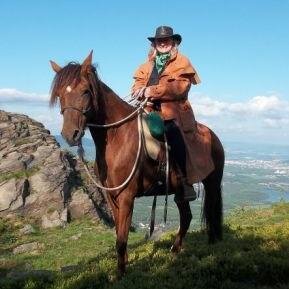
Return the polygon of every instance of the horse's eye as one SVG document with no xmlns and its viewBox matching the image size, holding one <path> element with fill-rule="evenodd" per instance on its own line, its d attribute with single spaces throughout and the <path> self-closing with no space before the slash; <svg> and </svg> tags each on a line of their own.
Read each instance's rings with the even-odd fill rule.
<svg viewBox="0 0 289 289">
<path fill-rule="evenodd" d="M 87 90 L 83 93 L 83 96 L 88 97 L 90 96 L 90 92 L 91 91 Z"/>
</svg>

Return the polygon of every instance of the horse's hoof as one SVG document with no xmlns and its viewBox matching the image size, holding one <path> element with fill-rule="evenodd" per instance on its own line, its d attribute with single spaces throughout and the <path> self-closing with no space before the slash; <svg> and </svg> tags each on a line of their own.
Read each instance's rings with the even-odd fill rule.
<svg viewBox="0 0 289 289">
<path fill-rule="evenodd" d="M 181 247 L 180 246 L 172 245 L 172 247 L 170 249 L 171 252 L 176 254 L 180 252 L 181 251 Z"/>
</svg>

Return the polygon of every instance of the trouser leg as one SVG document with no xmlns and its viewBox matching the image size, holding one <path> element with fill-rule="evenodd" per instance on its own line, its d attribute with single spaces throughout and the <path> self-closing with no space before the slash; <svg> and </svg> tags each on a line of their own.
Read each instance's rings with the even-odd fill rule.
<svg viewBox="0 0 289 289">
<path fill-rule="evenodd" d="M 165 132 L 167 139 L 168 144 L 171 148 L 170 152 L 170 156 L 176 161 L 180 169 L 183 176 L 186 177 L 186 149 L 182 134 L 181 134 L 180 130 L 173 120 L 166 120 L 165 123 Z"/>
<path fill-rule="evenodd" d="M 170 153 L 170 157 L 174 159 L 179 167 L 182 174 L 182 179 L 181 177 L 183 188 L 183 196 L 175 195 L 175 201 L 177 202 L 188 201 L 192 201 L 196 199 L 196 193 L 193 187 L 189 185 L 186 181 L 187 174 L 186 169 L 186 148 L 184 140 L 180 130 L 173 120 L 166 120 L 165 123 L 165 132 L 167 139 L 168 144 L 171 148 Z"/>
</svg>

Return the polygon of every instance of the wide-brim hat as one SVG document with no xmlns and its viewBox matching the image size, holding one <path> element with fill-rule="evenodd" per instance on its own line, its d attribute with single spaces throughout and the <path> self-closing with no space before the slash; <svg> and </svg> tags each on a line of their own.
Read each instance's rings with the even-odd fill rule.
<svg viewBox="0 0 289 289">
<path fill-rule="evenodd" d="M 180 44 L 182 40 L 182 39 L 181 35 L 177 34 L 174 34 L 173 29 L 171 27 L 167 26 L 161 26 L 156 29 L 155 36 L 153 37 L 148 37 L 148 41 L 149 40 L 154 43 L 155 39 L 167 38 L 169 37 L 171 38 L 177 42 L 177 44 Z"/>
</svg>

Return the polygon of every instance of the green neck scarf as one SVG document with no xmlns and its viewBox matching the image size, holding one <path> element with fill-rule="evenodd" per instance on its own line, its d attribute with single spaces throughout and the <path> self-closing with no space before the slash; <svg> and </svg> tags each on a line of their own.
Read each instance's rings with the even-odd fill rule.
<svg viewBox="0 0 289 289">
<path fill-rule="evenodd" d="M 161 73 L 164 68 L 165 65 L 170 58 L 170 52 L 168 52 L 166 53 L 161 54 L 159 53 L 157 54 L 155 60 L 155 64 L 159 75 Z"/>
</svg>

